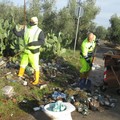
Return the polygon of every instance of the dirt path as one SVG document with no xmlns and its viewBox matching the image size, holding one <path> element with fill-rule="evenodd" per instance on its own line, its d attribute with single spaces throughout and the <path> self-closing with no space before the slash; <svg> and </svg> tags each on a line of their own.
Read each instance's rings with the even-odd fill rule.
<svg viewBox="0 0 120 120">
<path fill-rule="evenodd" d="M 108 88 L 106 92 L 104 93 L 107 94 L 111 96 L 116 99 L 117 99 L 118 102 L 117 103 L 115 107 L 116 108 L 112 108 L 106 109 L 104 108 L 102 112 L 101 112 L 95 111 L 97 112 L 90 111 L 90 114 L 88 116 L 84 116 L 77 112 L 76 111 L 72 113 L 73 120 L 86 120 L 84 119 L 89 120 L 114 120 L 112 119 L 116 120 L 120 120 L 120 97 L 116 92 L 116 88 Z M 98 47 L 95 60 L 94 63 L 100 66 L 100 68 L 93 71 L 91 71 L 90 76 L 91 79 L 93 84 L 97 86 L 98 86 L 103 83 L 103 77 L 104 69 L 104 65 L 103 54 L 111 50 L 112 50 L 114 49 L 105 46 L 103 42 L 102 41 L 102 46 L 100 47 Z"/>
</svg>

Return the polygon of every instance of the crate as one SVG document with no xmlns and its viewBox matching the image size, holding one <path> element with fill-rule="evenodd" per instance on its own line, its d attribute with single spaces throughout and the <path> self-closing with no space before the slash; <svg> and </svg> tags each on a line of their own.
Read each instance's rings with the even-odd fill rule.
<svg viewBox="0 0 120 120">
<path fill-rule="evenodd" d="M 115 54 L 105 53 L 104 56 L 104 65 L 107 69 L 106 74 L 106 79 L 103 81 L 108 84 L 109 87 L 120 87 L 120 84 L 119 86 L 120 81 L 120 52 L 119 52 Z M 117 76 L 118 79 L 119 80 L 117 81 L 116 77 Z M 114 72 L 112 71 L 114 70 Z M 115 74 L 113 73 L 115 72 Z M 119 81 L 119 82 L 118 84 L 118 81 Z M 112 69 L 113 67 L 113 70 Z M 115 75 L 116 74 L 116 76 Z"/>
</svg>

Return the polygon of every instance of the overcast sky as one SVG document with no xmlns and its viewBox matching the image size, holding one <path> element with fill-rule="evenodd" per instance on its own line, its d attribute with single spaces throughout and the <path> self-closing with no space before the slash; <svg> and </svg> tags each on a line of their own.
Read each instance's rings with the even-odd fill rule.
<svg viewBox="0 0 120 120">
<path fill-rule="evenodd" d="M 110 19 L 112 15 L 117 14 L 120 18 L 120 0 L 95 0 L 97 1 L 96 4 L 98 6 L 102 9 L 101 10 L 99 14 L 98 16 L 97 14 L 95 21 L 98 25 L 102 25 L 102 26 L 106 27 L 110 26 L 109 19 Z"/>
<path fill-rule="evenodd" d="M 101 10 L 99 14 L 97 15 L 95 20 L 94 20 L 97 24 L 98 26 L 101 25 L 107 28 L 108 27 L 110 26 L 109 20 L 113 14 L 118 14 L 116 15 L 120 16 L 120 0 L 96 0 L 96 5 L 101 8 Z M 67 5 L 68 0 L 57 0 L 57 6 L 58 8 L 62 8 L 63 6 Z M 22 5 L 24 4 L 24 0 L 9 0 L 12 1 L 18 5 L 20 4 Z M 80 0 L 83 1 L 85 0 Z M 1 1 L 3 0 L 0 0 Z"/>
</svg>

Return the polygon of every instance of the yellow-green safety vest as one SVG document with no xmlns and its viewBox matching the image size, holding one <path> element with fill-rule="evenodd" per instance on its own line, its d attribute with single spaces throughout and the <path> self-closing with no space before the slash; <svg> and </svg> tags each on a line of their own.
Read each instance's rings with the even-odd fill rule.
<svg viewBox="0 0 120 120">
<path fill-rule="evenodd" d="M 88 54 L 93 52 L 96 45 L 95 38 L 96 40 L 96 36 L 94 34 L 94 40 L 92 42 L 88 42 L 88 38 L 85 39 L 82 43 L 81 48 L 81 52 L 83 56 L 88 56 Z"/>
<path fill-rule="evenodd" d="M 29 28 L 25 27 L 24 40 L 26 46 L 29 42 L 30 43 L 34 41 L 38 41 L 38 39 L 39 35 L 42 30 L 36 25 L 34 26 L 33 26 Z M 27 49 L 29 49 L 33 50 L 41 47 L 40 46 L 40 45 L 36 46 L 27 46 Z"/>
</svg>

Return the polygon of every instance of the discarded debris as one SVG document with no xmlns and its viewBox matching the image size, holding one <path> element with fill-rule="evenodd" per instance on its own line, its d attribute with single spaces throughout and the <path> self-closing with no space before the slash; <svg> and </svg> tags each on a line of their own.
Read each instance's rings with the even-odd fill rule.
<svg viewBox="0 0 120 120">
<path fill-rule="evenodd" d="M 40 107 L 34 107 L 33 110 L 36 111 L 40 110 Z"/>
<path fill-rule="evenodd" d="M 85 115 L 83 116 L 89 115 L 90 111 L 90 110 L 95 111 L 100 111 L 100 112 L 104 110 L 102 108 L 106 107 L 111 108 L 115 107 L 116 105 L 117 99 L 112 98 L 111 96 L 102 94 L 99 90 L 96 90 L 91 93 L 85 92 L 84 90 L 76 89 L 78 90 L 74 89 L 76 90 L 70 88 L 66 90 L 62 90 L 58 88 L 55 88 L 51 94 L 45 96 L 43 101 L 45 101 L 45 105 L 47 103 L 51 103 L 52 100 L 50 99 L 53 99 L 53 103 L 57 103 L 55 102 L 59 99 L 62 99 L 62 101 L 69 102 L 75 106 L 77 111 L 83 115 Z"/>
<path fill-rule="evenodd" d="M 64 111 L 66 108 L 66 107 L 61 100 L 59 100 L 54 103 L 50 103 L 50 105 L 48 109 L 48 110 L 56 112 Z"/>
<path fill-rule="evenodd" d="M 92 68 L 93 71 L 97 69 L 100 69 L 100 65 L 93 63 Z"/>
<path fill-rule="evenodd" d="M 5 67 L 6 66 L 6 62 L 2 60 L 0 62 L 0 67 Z"/>
<path fill-rule="evenodd" d="M 26 86 L 27 86 L 28 82 L 27 84 L 27 81 L 23 81 L 23 85 Z"/>
<path fill-rule="evenodd" d="M 47 84 L 42 84 L 44 85 L 40 85 L 40 90 L 46 88 L 47 86 Z"/>
<path fill-rule="evenodd" d="M 3 95 L 4 95 L 9 98 L 13 96 L 14 94 L 15 96 L 15 94 L 14 90 L 12 86 L 6 86 L 2 88 Z"/>
</svg>

